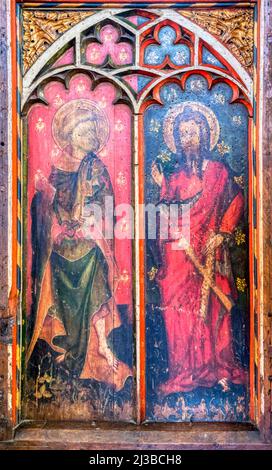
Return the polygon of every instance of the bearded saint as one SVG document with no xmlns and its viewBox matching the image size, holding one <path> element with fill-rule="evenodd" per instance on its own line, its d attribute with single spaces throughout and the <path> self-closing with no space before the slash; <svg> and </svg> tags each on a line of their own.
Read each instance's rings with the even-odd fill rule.
<svg viewBox="0 0 272 470">
<path fill-rule="evenodd" d="M 237 293 L 232 274 L 230 260 L 228 254 L 228 241 L 240 220 L 244 209 L 244 200 L 241 190 L 232 180 L 225 165 L 218 161 L 212 161 L 210 157 L 211 130 L 207 119 L 200 110 L 193 109 L 188 105 L 175 118 L 173 125 L 173 135 L 177 157 L 178 166 L 170 177 L 166 177 L 154 161 L 152 168 L 152 176 L 156 184 L 160 186 L 160 202 L 166 204 L 189 205 L 190 217 L 190 242 L 187 248 L 180 249 L 176 235 L 160 241 L 162 264 L 157 275 L 157 281 L 160 289 L 163 315 L 167 338 L 169 365 L 169 379 L 159 386 L 159 394 L 166 395 L 176 392 L 186 392 L 201 387 L 212 387 L 218 383 L 226 390 L 229 383 L 245 384 L 247 380 L 247 372 L 236 363 L 233 348 L 231 317 L 231 308 L 237 298 Z M 185 215 L 180 210 L 178 220 L 178 231 L 182 234 L 182 228 L 185 223 Z"/>
</svg>

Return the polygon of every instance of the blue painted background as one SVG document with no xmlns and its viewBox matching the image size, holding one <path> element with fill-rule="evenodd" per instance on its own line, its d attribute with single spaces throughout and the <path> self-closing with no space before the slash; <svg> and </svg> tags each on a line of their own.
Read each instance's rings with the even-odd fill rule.
<svg viewBox="0 0 272 470">
<path fill-rule="evenodd" d="M 231 177 L 238 177 L 243 176 L 245 183 L 244 195 L 247 202 L 248 146 L 248 114 L 246 108 L 241 104 L 229 104 L 233 93 L 227 84 L 217 84 L 209 91 L 206 80 L 200 75 L 193 75 L 187 80 L 185 92 L 176 84 L 165 85 L 161 90 L 161 95 L 164 105 L 153 105 L 147 109 L 144 120 L 145 140 L 145 194 L 146 202 L 158 203 L 159 193 L 159 188 L 153 181 L 151 175 L 151 166 L 158 156 L 166 152 L 171 160 L 163 164 L 163 171 L 166 176 L 172 172 L 176 156 L 170 152 L 163 140 L 163 122 L 167 112 L 181 102 L 192 101 L 203 103 L 214 111 L 220 123 L 220 132 L 219 143 L 226 147 L 226 151 L 223 156 L 216 147 L 212 152 L 211 159 L 223 161 L 228 168 Z M 147 420 L 155 421 L 246 421 L 248 417 L 248 390 L 244 386 L 232 384 L 229 391 L 223 392 L 220 385 L 209 389 L 201 387 L 190 392 L 172 394 L 163 399 L 159 399 L 156 392 L 158 384 L 165 381 L 168 375 L 168 364 L 166 335 L 163 319 L 160 310 L 160 294 L 156 280 L 150 281 L 147 275 L 146 280 L 146 338 L 147 356 L 146 360 L 147 402 Z M 234 342 L 234 348 L 237 361 L 244 366 L 248 367 L 248 293 L 246 289 L 239 297 L 237 304 L 232 314 Z M 247 244 L 233 248 L 231 253 L 234 276 L 248 277 L 248 259 Z M 146 241 L 146 273 L 150 270 L 152 266 L 158 266 L 161 261 L 155 240 Z M 244 218 L 241 222 L 241 229 L 247 233 L 247 208 L 246 206 Z"/>
</svg>

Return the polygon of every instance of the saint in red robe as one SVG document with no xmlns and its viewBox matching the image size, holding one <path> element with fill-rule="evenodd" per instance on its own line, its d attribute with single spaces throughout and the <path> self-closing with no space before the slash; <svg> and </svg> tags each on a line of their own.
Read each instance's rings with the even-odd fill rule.
<svg viewBox="0 0 272 470">
<path fill-rule="evenodd" d="M 231 321 L 231 314 L 211 288 L 204 285 L 203 277 L 186 251 L 173 249 L 173 239 L 161 241 L 163 264 L 158 273 L 158 279 L 162 302 L 162 312 L 165 323 L 168 347 L 169 369 L 169 379 L 159 387 L 159 392 L 164 395 L 176 392 L 190 391 L 200 386 L 211 387 L 221 380 L 225 379 L 236 384 L 246 383 L 247 373 L 234 361 Z M 209 161 L 200 178 L 193 174 L 189 176 L 183 171 L 174 174 L 167 180 L 163 179 L 161 190 L 161 202 L 174 203 L 192 201 L 190 211 L 190 248 L 201 265 L 207 267 L 207 257 L 203 252 L 209 237 L 213 234 L 223 233 L 226 240 L 235 229 L 243 213 L 244 203 L 242 193 L 229 177 L 227 169 L 222 163 Z M 226 298 L 235 302 L 237 295 L 230 264 L 226 241 L 215 250 L 212 270 L 214 284 Z M 182 214 L 179 218 L 179 228 L 182 228 Z"/>
</svg>

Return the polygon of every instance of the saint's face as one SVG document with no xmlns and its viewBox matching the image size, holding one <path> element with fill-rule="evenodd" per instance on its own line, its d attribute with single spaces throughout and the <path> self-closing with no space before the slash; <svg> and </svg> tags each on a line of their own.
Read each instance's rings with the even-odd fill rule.
<svg viewBox="0 0 272 470">
<path fill-rule="evenodd" d="M 193 120 L 189 120 L 180 123 L 179 130 L 181 147 L 185 154 L 190 152 L 191 150 L 195 150 L 199 148 L 200 142 L 200 129 L 198 124 Z"/>
<path fill-rule="evenodd" d="M 78 149 L 87 153 L 93 151 L 91 152 L 96 152 L 99 147 L 99 142 L 97 138 L 95 123 L 92 121 L 84 121 L 76 125 L 73 131 L 72 136 L 72 146 L 76 149 Z"/>
</svg>

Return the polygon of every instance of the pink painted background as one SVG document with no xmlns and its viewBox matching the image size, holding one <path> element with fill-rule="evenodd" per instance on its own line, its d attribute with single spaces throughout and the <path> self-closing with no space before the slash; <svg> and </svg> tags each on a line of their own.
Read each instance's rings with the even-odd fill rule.
<svg viewBox="0 0 272 470">
<path fill-rule="evenodd" d="M 126 65 L 132 63 L 133 57 L 132 45 L 126 42 L 118 42 L 119 38 L 118 30 L 111 25 L 107 25 L 102 27 L 100 33 L 100 38 L 101 44 L 97 43 L 91 43 L 87 46 L 86 53 L 86 61 L 92 64 L 101 65 L 109 54 L 113 62 L 117 65 Z"/>
<path fill-rule="evenodd" d="M 52 67 L 55 68 L 62 66 L 74 64 L 74 49 L 75 48 L 71 47 L 61 55 L 53 65 Z"/>
<path fill-rule="evenodd" d="M 110 136 L 107 144 L 98 155 L 107 168 L 114 189 L 115 205 L 123 203 L 131 204 L 131 110 L 124 104 L 116 105 L 112 104 L 116 96 L 116 90 L 113 85 L 106 83 L 101 84 L 91 91 L 91 79 L 83 74 L 77 74 L 70 81 L 69 90 L 65 89 L 63 85 L 57 82 L 51 82 L 45 87 L 44 94 L 49 105 L 36 104 L 30 110 L 28 116 L 28 206 L 28 254 L 27 263 L 28 293 L 27 297 L 29 310 L 31 299 L 31 225 L 30 207 L 34 192 L 34 178 L 38 169 L 48 178 L 52 164 L 56 163 L 61 151 L 54 141 L 52 135 L 52 121 L 57 110 L 65 103 L 71 100 L 83 98 L 97 103 L 107 115 L 110 123 Z M 114 249 L 116 261 L 121 275 L 121 279 L 115 294 L 116 304 L 130 304 L 129 310 L 132 315 L 132 253 L 131 240 L 116 240 Z M 124 222 L 124 232 L 130 227 Z"/>
</svg>

